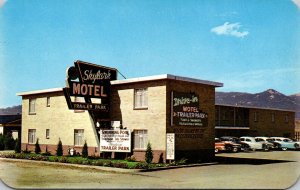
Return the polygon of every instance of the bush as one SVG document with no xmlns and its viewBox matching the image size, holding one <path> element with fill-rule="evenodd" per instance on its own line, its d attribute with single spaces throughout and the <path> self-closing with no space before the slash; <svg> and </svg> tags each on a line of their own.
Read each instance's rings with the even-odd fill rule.
<svg viewBox="0 0 300 190">
<path fill-rule="evenodd" d="M 152 162 L 153 158 L 153 154 L 151 146 L 151 145 L 148 141 L 147 148 L 145 154 L 145 159 L 146 163 L 150 164 Z"/>
<path fill-rule="evenodd" d="M 15 150 L 14 148 L 15 152 L 16 153 L 20 153 L 21 151 L 21 142 L 17 137 L 15 145 Z"/>
<path fill-rule="evenodd" d="M 36 154 L 40 154 L 41 151 L 39 143 L 39 139 L 37 138 L 35 145 L 35 152 Z"/>
<path fill-rule="evenodd" d="M 148 165 L 149 164 L 145 163 L 139 162 L 141 163 L 137 163 L 135 166 L 135 169 L 148 169 Z"/>
<path fill-rule="evenodd" d="M 47 156 L 51 156 L 51 154 L 48 150 L 47 146 L 46 145 L 46 149 L 44 153 L 42 153 L 42 155 Z"/>
<path fill-rule="evenodd" d="M 133 156 L 126 157 L 125 160 L 129 162 L 135 162 L 136 160 L 134 156 L 132 155 Z"/>
<path fill-rule="evenodd" d="M 85 141 L 82 151 L 82 157 L 86 158 L 87 156 L 88 158 L 88 147 L 86 141 Z"/>
<path fill-rule="evenodd" d="M 115 162 L 117 163 L 113 163 L 113 167 L 122 168 L 128 168 L 128 164 L 123 162 Z"/>
<path fill-rule="evenodd" d="M 62 143 L 59 137 L 59 141 L 57 146 L 56 155 L 58 156 L 62 156 L 63 154 L 63 150 Z"/>
</svg>

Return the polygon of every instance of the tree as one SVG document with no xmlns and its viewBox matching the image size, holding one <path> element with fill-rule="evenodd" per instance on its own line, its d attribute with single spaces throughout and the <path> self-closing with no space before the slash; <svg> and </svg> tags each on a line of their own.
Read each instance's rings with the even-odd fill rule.
<svg viewBox="0 0 300 190">
<path fill-rule="evenodd" d="M 59 141 L 57 146 L 56 155 L 58 156 L 62 156 L 63 154 L 63 149 L 61 140 L 59 137 Z"/>
<path fill-rule="evenodd" d="M 15 140 L 14 140 L 11 132 L 8 132 L 4 137 L 4 150 L 14 150 L 15 144 Z"/>
<path fill-rule="evenodd" d="M 0 137 L 0 150 L 4 150 L 5 147 L 4 142 L 4 136 L 1 132 Z"/>
<path fill-rule="evenodd" d="M 20 141 L 17 137 L 15 147 L 15 153 L 20 153 L 21 151 L 21 139 Z"/>
<path fill-rule="evenodd" d="M 35 152 L 36 154 L 40 154 L 41 151 L 39 143 L 39 140 L 38 137 L 35 145 Z"/>
<path fill-rule="evenodd" d="M 85 141 L 82 151 L 82 157 L 88 157 L 88 147 L 86 141 Z"/>
<path fill-rule="evenodd" d="M 153 158 L 153 154 L 150 142 L 148 142 L 147 147 L 145 154 L 145 161 L 149 164 L 152 162 Z"/>
</svg>

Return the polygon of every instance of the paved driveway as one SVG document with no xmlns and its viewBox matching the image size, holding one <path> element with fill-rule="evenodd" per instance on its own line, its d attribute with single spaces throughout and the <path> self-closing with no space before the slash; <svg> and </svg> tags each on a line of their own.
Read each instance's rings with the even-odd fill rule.
<svg viewBox="0 0 300 190">
<path fill-rule="evenodd" d="M 116 188 L 189 188 L 206 189 L 210 188 L 217 189 L 229 189 L 236 188 L 243 189 L 248 188 L 253 189 L 257 188 L 262 189 L 272 189 L 277 188 L 282 189 L 287 188 L 294 184 L 300 175 L 300 152 L 292 151 L 275 151 L 271 152 L 256 152 L 229 154 L 218 154 L 217 157 L 218 164 L 205 166 L 181 168 L 166 170 L 146 172 L 121 173 L 114 171 L 103 171 L 96 169 L 71 167 L 67 166 L 50 165 L 37 162 L 20 162 L 16 161 L 0 160 L 0 178 L 7 184 L 15 188 Z"/>
</svg>

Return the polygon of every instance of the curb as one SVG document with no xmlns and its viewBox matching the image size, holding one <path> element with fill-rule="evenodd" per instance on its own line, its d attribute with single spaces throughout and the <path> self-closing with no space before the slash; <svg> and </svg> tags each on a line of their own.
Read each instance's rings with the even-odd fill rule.
<svg viewBox="0 0 300 190">
<path fill-rule="evenodd" d="M 174 166 L 164 167 L 160 167 L 148 169 L 140 169 L 139 173 L 140 172 L 149 172 L 153 171 L 166 170 L 173 169 L 184 168 L 193 167 L 206 166 L 218 164 L 218 162 L 211 162 L 207 163 L 201 163 L 197 164 L 183 165 Z"/>
</svg>

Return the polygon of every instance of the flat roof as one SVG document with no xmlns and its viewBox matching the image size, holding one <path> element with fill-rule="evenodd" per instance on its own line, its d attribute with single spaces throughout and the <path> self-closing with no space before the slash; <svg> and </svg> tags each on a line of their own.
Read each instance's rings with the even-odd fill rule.
<svg viewBox="0 0 300 190">
<path fill-rule="evenodd" d="M 215 106 L 224 106 L 231 107 L 244 108 L 259 109 L 271 110 L 278 111 L 283 111 L 292 112 L 296 112 L 296 110 L 288 109 L 275 108 L 265 107 L 250 106 L 244 105 L 239 105 L 223 104 L 219 104 L 215 103 Z"/>
<path fill-rule="evenodd" d="M 185 77 L 173 75 L 168 74 L 164 74 L 162 75 L 158 75 L 142 77 L 126 79 L 111 81 L 111 84 L 114 85 L 131 83 L 142 82 L 150 81 L 167 79 L 171 80 L 175 80 L 188 82 L 202 84 L 209 85 L 217 87 L 223 87 L 223 83 L 215 82 L 206 80 L 202 80 L 194 78 Z"/>
<path fill-rule="evenodd" d="M 36 90 L 32 91 L 22 92 L 16 93 L 17 96 L 23 96 L 35 94 L 40 94 L 47 93 L 58 92 L 63 91 L 63 88 L 52 88 L 50 89 Z"/>
</svg>

